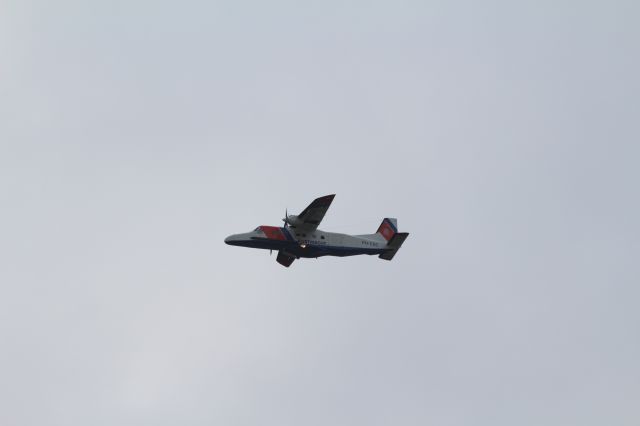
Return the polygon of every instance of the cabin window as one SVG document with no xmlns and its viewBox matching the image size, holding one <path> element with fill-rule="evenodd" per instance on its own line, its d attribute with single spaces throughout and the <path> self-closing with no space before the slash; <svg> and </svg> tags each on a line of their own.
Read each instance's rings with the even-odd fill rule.
<svg viewBox="0 0 640 426">
<path fill-rule="evenodd" d="M 319 237 L 322 239 L 325 239 L 325 237 L 323 236 Z"/>
</svg>

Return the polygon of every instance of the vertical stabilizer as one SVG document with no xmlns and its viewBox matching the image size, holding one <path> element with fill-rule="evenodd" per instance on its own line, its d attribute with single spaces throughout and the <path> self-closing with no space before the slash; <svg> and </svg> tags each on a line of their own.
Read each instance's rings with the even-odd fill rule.
<svg viewBox="0 0 640 426">
<path fill-rule="evenodd" d="M 387 242 L 389 242 L 397 232 L 397 219 L 393 218 L 384 218 L 377 231 L 377 235 L 378 234 L 382 235 Z"/>
<path fill-rule="evenodd" d="M 387 241 L 386 250 L 387 251 L 379 255 L 380 259 L 391 260 L 392 259 L 405 241 L 409 234 L 404 232 L 398 232 L 397 223 L 397 219 L 393 218 L 384 218 L 376 234 L 381 236 Z"/>
</svg>

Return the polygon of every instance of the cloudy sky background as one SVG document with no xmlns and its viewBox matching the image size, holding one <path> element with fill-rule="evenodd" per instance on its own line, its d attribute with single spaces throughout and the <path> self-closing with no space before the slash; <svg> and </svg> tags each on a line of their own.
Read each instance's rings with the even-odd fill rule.
<svg viewBox="0 0 640 426">
<path fill-rule="evenodd" d="M 637 425 L 640 421 L 640 225 L 640 80 L 640 6 L 636 1 L 448 2 L 294 2 L 22 1 L 2 0 L 0 7 L 0 423 L 4 425 L 515 425 Z M 268 252 L 225 246 L 224 237 L 263 224 L 279 224 L 285 208 L 296 214 L 317 196 L 338 193 L 321 227 L 336 232 L 373 233 L 384 216 L 398 217 L 400 229 L 412 234 L 392 263 L 369 257 L 303 260 L 283 269 Z"/>
</svg>

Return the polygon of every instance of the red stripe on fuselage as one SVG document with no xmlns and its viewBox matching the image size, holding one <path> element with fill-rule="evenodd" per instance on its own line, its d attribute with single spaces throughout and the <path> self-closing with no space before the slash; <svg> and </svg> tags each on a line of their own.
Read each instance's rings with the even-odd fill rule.
<svg viewBox="0 0 640 426">
<path fill-rule="evenodd" d="M 283 230 L 279 227 L 271 226 L 260 226 L 261 231 L 263 232 L 268 239 L 279 240 L 281 241 L 286 240 L 286 237 L 282 231 Z"/>
</svg>

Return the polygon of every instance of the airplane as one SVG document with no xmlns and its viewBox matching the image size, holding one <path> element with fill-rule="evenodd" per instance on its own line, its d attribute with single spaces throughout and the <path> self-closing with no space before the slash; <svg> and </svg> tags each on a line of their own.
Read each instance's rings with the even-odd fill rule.
<svg viewBox="0 0 640 426">
<path fill-rule="evenodd" d="M 398 232 L 397 219 L 393 218 L 384 218 L 375 234 L 353 235 L 321 231 L 317 228 L 334 199 L 335 194 L 331 194 L 316 199 L 298 215 L 290 215 L 285 210 L 284 227 L 268 226 L 259 226 L 250 232 L 231 235 L 224 240 L 227 245 L 273 250 L 278 250 L 277 262 L 288 268 L 296 259 L 305 258 L 315 258 L 326 256 L 378 255 L 381 259 L 392 260 L 406 239 L 409 234 Z"/>
</svg>

